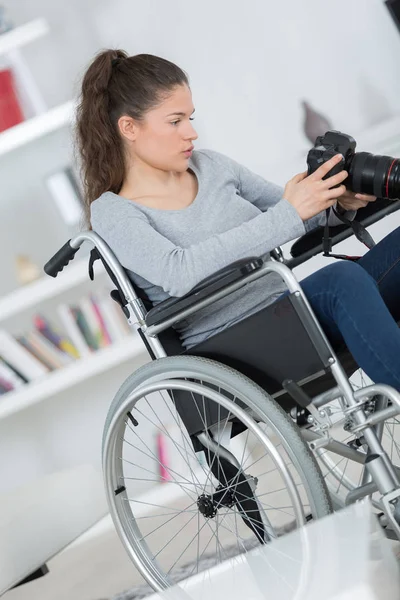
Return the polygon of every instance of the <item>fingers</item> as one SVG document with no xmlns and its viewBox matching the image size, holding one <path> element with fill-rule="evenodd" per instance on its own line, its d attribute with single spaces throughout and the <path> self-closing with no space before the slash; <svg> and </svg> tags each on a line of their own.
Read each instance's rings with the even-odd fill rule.
<svg viewBox="0 0 400 600">
<path fill-rule="evenodd" d="M 326 162 L 321 165 L 310 177 L 311 178 L 318 180 L 323 178 L 326 174 L 328 174 L 330 170 L 343 160 L 343 155 L 339 154 L 336 154 L 336 155 Z"/>
<path fill-rule="evenodd" d="M 331 207 L 337 202 L 337 198 L 328 198 L 330 199 L 326 199 L 324 203 L 324 209 Z"/>
<path fill-rule="evenodd" d="M 363 201 L 361 202 L 365 202 L 365 207 L 369 202 L 373 202 L 377 200 L 377 197 L 375 196 L 363 194 L 356 193 L 355 196 L 356 199 Z"/>
<path fill-rule="evenodd" d="M 344 170 L 334 175 L 323 181 L 324 187 L 330 188 L 341 183 L 348 177 L 348 172 Z"/>
<path fill-rule="evenodd" d="M 295 175 L 291 180 L 292 182 L 297 183 L 298 183 L 307 177 L 308 171 L 306 171 Z"/>
<path fill-rule="evenodd" d="M 346 188 L 344 185 L 338 186 L 340 187 L 330 189 L 325 192 L 325 198 L 330 199 L 336 199 L 346 193 Z"/>
</svg>

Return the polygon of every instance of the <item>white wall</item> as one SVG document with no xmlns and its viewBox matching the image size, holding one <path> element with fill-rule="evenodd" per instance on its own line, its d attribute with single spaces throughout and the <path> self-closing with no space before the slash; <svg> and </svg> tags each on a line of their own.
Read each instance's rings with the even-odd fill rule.
<svg viewBox="0 0 400 600">
<path fill-rule="evenodd" d="M 319 0 L 254 1 L 246 4 L 230 0 L 204 1 L 195 6 L 180 0 L 147 0 L 144 4 L 127 0 L 51 0 L 6 0 L 5 5 L 17 25 L 42 14 L 49 20 L 51 34 L 30 45 L 24 54 L 49 106 L 54 106 L 76 95 L 79 80 L 85 66 L 100 47 L 121 47 L 132 53 L 147 52 L 162 55 L 177 63 L 189 73 L 196 109 L 197 147 L 210 147 L 230 155 L 271 180 L 284 184 L 304 163 L 309 144 L 302 131 L 303 115 L 301 100 L 306 99 L 318 110 L 329 117 L 334 127 L 356 136 L 376 122 L 399 112 L 400 82 L 397 65 L 400 48 L 400 36 L 382 0 L 338 0 L 330 4 Z M 59 219 L 43 181 L 45 175 L 69 161 L 72 153 L 66 129 L 0 159 L 0 177 L 4 199 L 0 208 L 0 220 L 5 223 L 0 240 L 0 295 L 16 287 L 13 263 L 15 254 L 28 252 L 38 264 L 43 264 L 49 256 L 71 233 Z"/>
<path fill-rule="evenodd" d="M 301 100 L 305 99 L 331 119 L 333 126 L 355 136 L 377 122 L 400 112 L 400 79 L 398 75 L 398 57 L 400 53 L 400 36 L 381 0 L 338 0 L 329 3 L 316 0 L 256 1 L 210 0 L 194 3 L 180 0 L 135 2 L 130 0 L 2 0 L 17 25 L 39 16 L 47 17 L 52 30 L 49 36 L 31 45 L 24 54 L 50 107 L 75 96 L 79 76 L 96 51 L 103 47 L 122 47 L 132 54 L 146 52 L 161 55 L 179 64 L 189 74 L 196 108 L 197 146 L 213 148 L 227 154 L 268 178 L 282 184 L 297 172 L 293 166 L 303 165 L 309 145 L 303 133 Z M 70 135 L 65 129 L 0 159 L 1 202 L 0 207 L 0 295 L 16 287 L 13 265 L 15 253 L 27 252 L 41 265 L 72 233 L 61 223 L 43 184 L 44 175 L 71 159 Z M 68 403 L 68 393 L 51 405 L 49 400 L 10 420 L 16 441 L 11 445 L 8 424 L 1 423 L 0 452 L 9 456 L 9 464 L 0 470 L 2 488 L 15 484 L 16 468 L 23 464 L 26 478 L 76 461 L 76 448 L 67 443 L 68 435 L 76 429 L 83 461 L 86 455 L 92 460 L 99 441 L 99 418 L 110 399 L 101 392 L 104 379 L 100 378 L 81 388 L 72 389 L 73 402 Z M 117 387 L 123 374 L 121 370 L 107 373 L 108 392 Z M 81 399 L 94 411 L 101 405 L 94 428 L 90 409 L 81 410 Z"/>
<path fill-rule="evenodd" d="M 93 19 L 93 24 L 105 45 L 125 47 L 130 53 L 149 52 L 163 55 L 176 62 L 189 73 L 196 109 L 196 124 L 201 134 L 197 146 L 210 146 L 232 156 L 272 179 L 277 179 L 273 166 L 295 157 L 310 145 L 302 133 L 303 114 L 300 101 L 305 98 L 329 117 L 335 127 L 356 135 L 360 131 L 400 110 L 399 96 L 398 57 L 400 50 L 400 36 L 381 0 L 338 0 L 331 2 L 316 0 L 287 0 L 283 2 L 261 0 L 245 3 L 231 0 L 205 1 L 193 6 L 182 0 L 167 2 L 152 0 L 140 4 L 125 0 L 102 2 Z"/>
</svg>

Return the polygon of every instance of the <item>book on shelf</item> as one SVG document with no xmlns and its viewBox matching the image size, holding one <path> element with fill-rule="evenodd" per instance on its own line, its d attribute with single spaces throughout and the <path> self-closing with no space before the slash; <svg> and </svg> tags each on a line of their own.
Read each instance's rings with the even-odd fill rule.
<svg viewBox="0 0 400 600">
<path fill-rule="evenodd" d="M 92 293 L 90 296 L 90 300 L 93 307 L 94 312 L 96 316 L 99 327 L 100 328 L 104 345 L 110 345 L 113 341 L 109 331 L 106 324 L 105 319 L 100 308 L 98 294 Z"/>
<path fill-rule="evenodd" d="M 20 334 L 13 335 L 4 330 L 0 330 L 0 391 L 1 395 L 72 363 L 114 343 L 121 341 L 133 332 L 120 308 L 111 298 L 108 291 L 102 290 L 82 297 L 73 304 L 61 303 L 55 308 L 62 327 L 57 327 L 44 315 L 37 313 L 33 316 L 33 328 Z"/>
<path fill-rule="evenodd" d="M 121 310 L 111 298 L 108 291 L 102 290 L 100 292 L 88 294 L 76 302 L 70 305 L 63 303 L 57 307 L 57 312 L 67 336 L 75 347 L 80 355 L 84 356 L 122 340 L 133 332 Z"/>
<path fill-rule="evenodd" d="M 19 336 L 16 338 L 22 345 L 42 362 L 51 370 L 57 369 L 74 361 L 75 359 L 61 351 L 45 337 L 36 331 L 32 331 L 23 336 Z"/>
<path fill-rule="evenodd" d="M 62 217 L 67 225 L 75 226 L 81 221 L 83 213 L 83 207 L 82 196 L 80 188 L 72 167 L 67 166 L 47 176 L 45 181 L 48 189 Z"/>
<path fill-rule="evenodd" d="M 89 324 L 86 316 L 82 308 L 78 305 L 72 305 L 71 308 L 72 313 L 81 332 L 87 344 L 91 351 L 96 351 L 99 347 L 95 336 Z"/>
<path fill-rule="evenodd" d="M 85 296 L 79 301 L 78 308 L 81 312 L 81 318 L 83 318 L 86 330 L 91 341 L 91 347 L 96 350 L 106 346 L 105 340 L 92 302 L 89 296 Z"/>
<path fill-rule="evenodd" d="M 11 371 L 10 376 L 12 380 L 12 373 L 14 373 L 17 377 L 19 379 L 26 383 L 29 381 L 18 368 L 13 365 L 7 361 L 5 360 L 4 356 L 0 356 L 0 363 L 4 365 L 6 367 Z"/>
<path fill-rule="evenodd" d="M 59 367 L 69 364 L 75 360 L 75 358 L 66 353 L 61 350 L 38 331 L 33 330 L 27 333 L 28 342 L 35 344 L 39 348 L 41 353 L 43 354 L 47 353 L 49 357 L 51 356 L 53 360 L 59 363 Z"/>
<path fill-rule="evenodd" d="M 25 379 L 5 361 L 0 357 L 0 377 L 8 382 L 12 386 L 12 390 L 18 388 L 24 385 L 27 380 Z"/>
<path fill-rule="evenodd" d="M 0 396 L 4 395 L 5 394 L 13 389 L 11 385 L 10 385 L 8 381 L 4 380 L 0 377 Z"/>
<path fill-rule="evenodd" d="M 9 69 L 0 69 L 0 133 L 24 121 L 24 116 L 19 101 L 13 72 Z"/>
<path fill-rule="evenodd" d="M 38 379 L 49 373 L 49 368 L 36 358 L 25 348 L 10 334 L 4 330 L 0 330 L 0 355 L 9 363 L 17 368 L 24 376 L 29 381 Z"/>
<path fill-rule="evenodd" d="M 59 332 L 42 314 L 35 315 L 33 320 L 35 328 L 38 331 L 53 344 L 62 351 L 73 358 L 79 358 L 79 353 L 76 348 L 67 337 Z"/>
<path fill-rule="evenodd" d="M 80 355 L 82 357 L 90 355 L 92 351 L 88 344 L 77 323 L 74 315 L 70 306 L 65 303 L 61 303 L 57 308 L 57 312 L 63 327 Z"/>
<path fill-rule="evenodd" d="M 56 368 L 51 361 L 47 360 L 46 356 L 41 355 L 39 351 L 35 348 L 35 344 L 30 343 L 26 335 L 20 335 L 15 338 L 17 342 L 42 364 L 48 371 L 52 371 Z"/>
<path fill-rule="evenodd" d="M 103 316 L 107 330 L 109 333 L 113 341 L 119 341 L 123 340 L 126 336 L 126 332 L 122 326 L 115 309 L 120 310 L 115 304 L 115 303 L 110 297 L 105 295 L 101 295 L 98 299 L 99 308 Z"/>
</svg>

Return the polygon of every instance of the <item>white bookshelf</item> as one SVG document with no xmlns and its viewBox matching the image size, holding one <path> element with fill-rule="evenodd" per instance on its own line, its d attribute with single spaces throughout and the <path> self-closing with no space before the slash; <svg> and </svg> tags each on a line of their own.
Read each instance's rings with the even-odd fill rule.
<svg viewBox="0 0 400 600">
<path fill-rule="evenodd" d="M 48 24 L 44 18 L 38 18 L 26 24 L 17 27 L 7 32 L 0 35 L 0 55 L 8 53 L 36 40 L 45 35 L 49 32 Z"/>
<path fill-rule="evenodd" d="M 44 375 L 39 379 L 32 381 L 20 388 L 9 392 L 0 397 L 0 420 L 23 410 L 80 383 L 129 360 L 139 356 L 145 357 L 147 352 L 143 343 L 138 334 L 133 329 L 131 334 L 128 333 L 126 338 L 107 347 L 99 350 L 64 367 Z M 69 264 L 54 278 L 44 275 L 39 279 L 14 291 L 0 299 L 0 329 L 1 322 L 30 308 L 38 305 L 42 302 L 60 295 L 67 290 L 77 287 L 81 284 L 89 281 L 88 258 L 82 259 L 76 259 Z M 94 266 L 95 278 L 108 274 L 101 262 L 97 262 Z"/>
<path fill-rule="evenodd" d="M 31 118 L 6 130 L 0 134 L 0 156 L 1 156 L 60 128 L 72 124 L 74 111 L 74 103 L 70 101 L 49 110 L 45 113 Z"/>
<path fill-rule="evenodd" d="M 31 382 L 23 387 L 8 393 L 0 397 L 0 420 L 25 409 L 84 381 L 116 366 L 141 355 L 144 357 L 147 353 L 144 345 L 137 333 L 133 332 L 125 339 L 95 352 L 91 356 L 76 360 L 76 362 L 45 375 L 41 379 Z"/>
<path fill-rule="evenodd" d="M 65 291 L 89 280 L 88 269 L 88 259 L 76 259 L 70 263 L 54 278 L 44 274 L 41 278 L 14 291 L 0 299 L 0 323 L 11 317 L 44 301 L 61 294 Z M 106 275 L 106 270 L 101 262 L 98 260 L 94 266 L 95 277 L 102 275 Z"/>
<path fill-rule="evenodd" d="M 0 466 L 2 489 L 13 489 L 20 481 L 15 482 L 13 472 L 19 480 L 19 465 L 24 465 L 22 479 L 39 479 L 48 472 L 49 463 L 58 471 L 62 467 L 74 467 L 76 463 L 76 445 L 82 448 L 82 456 L 91 464 L 98 466 L 98 437 L 102 433 L 92 427 L 92 415 L 102 406 L 107 406 L 112 400 L 104 386 L 106 378 L 116 390 L 121 384 L 122 373 L 132 372 L 149 359 L 145 346 L 137 333 L 133 329 L 121 340 L 70 363 L 20 387 L 0 396 L 0 421 L 1 427 L 0 452 L 6 456 L 10 446 L 9 439 L 17 439 L 21 423 L 30 433 L 18 447 L 11 463 Z M 49 109 L 26 61 L 31 42 L 42 44 L 50 29 L 45 19 L 39 18 L 0 35 L 0 60 L 13 72 L 18 98 L 26 120 L 0 133 L 0 157 L 5 157 L 12 152 L 16 154 L 25 148 L 33 153 L 41 141 L 53 144 L 55 153 L 60 142 L 54 133 L 65 127 L 64 134 L 69 134 L 74 123 L 75 102 L 70 101 Z M 54 278 L 44 274 L 34 282 L 21 286 L 0 298 L 0 329 L 11 329 L 10 334 L 15 336 L 21 321 L 29 319 L 29 310 L 43 309 L 43 314 L 61 302 L 68 303 L 72 296 L 82 297 L 90 283 L 88 268 L 89 257 L 80 253 Z M 57 401 L 58 420 L 45 423 L 45 432 L 34 426 L 42 422 L 43 411 Z M 94 264 L 95 284 L 111 283 L 101 260 Z M 79 402 L 72 407 L 68 400 L 72 397 L 83 399 L 90 410 L 82 413 Z M 93 524 L 93 517 L 86 519 L 86 528 Z M 38 544 L 39 554 L 43 546 L 40 539 Z M 80 427 L 76 429 L 74 422 L 80 422 Z M 3 197 L 6 198 L 7 190 L 3 190 Z M 37 452 L 37 446 L 43 451 Z"/>
<path fill-rule="evenodd" d="M 25 61 L 20 53 L 21 48 L 49 33 L 49 27 L 47 21 L 43 18 L 38 18 L 0 35 L 0 57 L 4 57 L 9 62 L 14 73 L 24 86 L 29 97 L 34 116 L 15 126 L 0 133 L 0 156 L 4 155 L 60 128 L 72 123 L 74 111 L 74 104 L 70 101 L 48 110 L 40 92 Z"/>
</svg>

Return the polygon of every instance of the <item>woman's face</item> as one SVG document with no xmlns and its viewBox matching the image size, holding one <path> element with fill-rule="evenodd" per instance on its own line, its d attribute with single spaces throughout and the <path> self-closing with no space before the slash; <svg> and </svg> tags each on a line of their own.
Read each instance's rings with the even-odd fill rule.
<svg viewBox="0 0 400 600">
<path fill-rule="evenodd" d="M 178 87 L 157 107 L 147 112 L 145 118 L 142 122 L 134 124 L 132 144 L 130 146 L 134 157 L 153 167 L 168 171 L 182 172 L 187 170 L 190 155 L 183 152 L 191 147 L 198 136 L 192 124 L 194 108 L 190 89 L 185 85 Z"/>
</svg>

